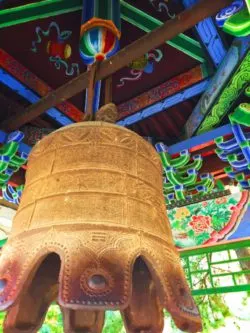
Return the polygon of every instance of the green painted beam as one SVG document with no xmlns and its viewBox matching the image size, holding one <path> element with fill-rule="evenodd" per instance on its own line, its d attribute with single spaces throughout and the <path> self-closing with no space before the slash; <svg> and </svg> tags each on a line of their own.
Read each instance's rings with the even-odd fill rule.
<svg viewBox="0 0 250 333">
<path fill-rule="evenodd" d="M 163 24 L 161 21 L 151 16 L 131 5 L 122 0 L 121 1 L 121 17 L 126 21 L 144 31 L 149 32 L 157 28 Z M 199 42 L 189 37 L 184 34 L 180 34 L 166 43 L 170 45 L 188 55 L 193 58 L 201 62 L 205 62 L 206 60 L 205 55 L 201 46 Z"/>
<path fill-rule="evenodd" d="M 212 253 L 229 250 L 233 250 L 243 248 L 250 247 L 250 237 L 249 239 L 237 240 L 229 242 L 224 243 L 220 243 L 210 246 L 199 247 L 185 250 L 182 250 L 179 252 L 181 257 L 187 257 L 205 254 L 209 253 L 211 254 Z"/>
<path fill-rule="evenodd" d="M 250 291 L 250 284 L 244 284 L 247 282 L 238 280 L 237 277 L 241 275 L 248 275 L 250 271 L 249 269 L 245 270 L 241 269 L 240 264 L 242 261 L 249 262 L 250 256 L 246 257 L 232 257 L 231 250 L 235 250 L 243 248 L 249 248 L 250 244 L 250 239 L 242 239 L 220 244 L 220 243 L 215 245 L 189 249 L 180 251 L 180 254 L 182 258 L 187 278 L 193 295 L 196 296 L 216 294 L 233 292 Z M 212 254 L 218 254 L 226 251 L 227 257 L 219 261 L 215 258 L 212 258 Z M 196 284 L 194 286 L 193 281 L 205 281 L 206 278 L 206 285 L 210 288 L 202 288 Z M 224 281 L 219 280 L 222 277 L 228 277 L 227 285 L 224 285 Z M 222 273 L 217 273 L 216 268 L 222 268 Z M 196 262 L 201 262 L 202 259 L 202 266 L 197 266 Z M 224 263 L 229 268 L 223 271 Z"/>
<path fill-rule="evenodd" d="M 8 9 L 4 9 L 0 11 L 0 28 L 10 27 L 11 26 L 29 22 L 49 17 L 63 14 L 76 11 L 82 9 L 82 0 L 45 0 L 44 1 L 36 2 L 25 5 L 12 8 Z"/>
<path fill-rule="evenodd" d="M 49 17 L 63 14 L 76 11 L 82 8 L 82 0 L 45 0 L 42 1 L 0 11 L 0 28 L 3 28 L 36 20 Z M 163 24 L 161 21 L 154 18 L 122 0 L 121 1 L 121 14 L 123 19 L 133 25 L 146 32 L 150 32 Z M 201 45 L 195 40 L 183 34 L 180 34 L 168 42 L 167 43 L 193 58 L 201 62 L 205 62 L 206 58 Z"/>
<path fill-rule="evenodd" d="M 227 85 L 220 94 L 216 103 L 211 107 L 210 112 L 206 116 L 198 129 L 197 134 L 199 134 L 210 131 L 214 128 L 219 125 L 222 120 L 230 111 L 235 102 L 246 89 L 249 84 L 250 80 L 250 70 L 249 72 L 250 64 L 250 51 L 248 51 L 238 68 L 230 80 Z"/>
<path fill-rule="evenodd" d="M 215 288 L 202 289 L 192 290 L 192 295 L 195 296 L 202 296 L 216 294 L 220 294 L 236 292 L 250 291 L 250 285 L 248 284 L 244 285 L 232 286 L 219 287 Z"/>
<path fill-rule="evenodd" d="M 234 36 L 238 37 L 249 36 L 250 32 L 250 15 L 247 8 L 244 8 L 239 12 L 228 18 L 225 22 L 223 27 L 223 31 Z"/>
</svg>

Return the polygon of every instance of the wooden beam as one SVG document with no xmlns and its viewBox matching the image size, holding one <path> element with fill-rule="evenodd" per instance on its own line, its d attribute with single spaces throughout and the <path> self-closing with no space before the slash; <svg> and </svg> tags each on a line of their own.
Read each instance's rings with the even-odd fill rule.
<svg viewBox="0 0 250 333">
<path fill-rule="evenodd" d="M 17 114 L 25 111 L 25 106 L 21 105 L 9 97 L 6 97 L 1 91 L 1 87 L 0 90 L 0 103 L 1 107 L 0 114 L 0 118 L 4 118 L 5 119 Z M 52 128 L 52 125 L 48 122 L 39 117 L 38 117 L 31 122 L 32 125 L 41 128 Z"/>
<path fill-rule="evenodd" d="M 1 119 L 5 119 L 11 117 L 19 112 L 23 112 L 25 109 L 25 108 L 9 97 L 7 97 L 5 93 L 1 91 L 2 89 L 2 87 L 0 87 L 0 103 L 1 107 L 0 112 L 0 117 Z"/>
<path fill-rule="evenodd" d="M 43 97 L 53 89 L 28 69 L 20 63 L 4 50 L 0 48 L 0 68 L 2 68 L 15 78 L 17 80 L 24 84 L 26 88 L 31 88 L 30 89 L 39 96 Z M 57 110 L 72 120 L 76 122 L 81 121 L 83 114 L 81 110 L 80 110 L 72 104 L 66 101 L 64 103 L 57 105 Z M 6 78 L 4 78 L 2 83 L 6 84 Z M 28 89 L 27 89 L 26 96 L 28 96 Z"/>
<path fill-rule="evenodd" d="M 112 102 L 113 98 L 112 97 L 113 93 L 112 95 L 112 76 L 108 76 L 110 77 L 106 78 L 105 83 L 105 92 L 104 103 L 105 105 Z"/>
<path fill-rule="evenodd" d="M 94 62 L 89 68 L 88 70 L 90 74 L 89 75 L 89 81 L 87 93 L 87 102 L 85 114 L 83 120 L 87 121 L 94 120 L 93 108 L 93 104 L 95 92 L 95 78 L 97 70 L 97 68 L 99 65 L 99 60 L 98 62 Z"/>
<path fill-rule="evenodd" d="M 0 198 L 0 206 L 2 206 L 16 210 L 18 209 L 18 206 L 5 200 Z M 1 247 L 1 243 L 0 245 Z"/>
<path fill-rule="evenodd" d="M 183 32 L 189 29 L 205 18 L 215 14 L 221 9 L 229 5 L 233 0 L 219 0 L 215 1 L 207 0 L 201 0 L 198 4 L 176 16 L 176 18 L 168 21 L 158 28 L 144 36 L 120 51 L 114 56 L 100 64 L 99 70 L 96 75 L 96 80 L 100 80 L 106 78 L 133 61 L 134 60 L 142 56 L 150 50 L 154 48 L 158 47 L 166 41 Z M 13 118 L 11 118 L 1 124 L 2 128 L 10 131 L 16 129 L 40 115 L 48 109 L 70 98 L 88 87 L 89 75 L 91 73 L 85 72 L 47 95 L 37 103 L 26 109 L 26 110 L 23 114 Z"/>
</svg>

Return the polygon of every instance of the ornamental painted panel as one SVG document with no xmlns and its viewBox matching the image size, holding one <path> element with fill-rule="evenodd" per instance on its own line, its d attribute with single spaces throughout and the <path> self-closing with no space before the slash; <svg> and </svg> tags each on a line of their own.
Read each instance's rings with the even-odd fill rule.
<svg viewBox="0 0 250 333">
<path fill-rule="evenodd" d="M 249 201 L 250 195 L 248 191 L 243 191 L 226 196 L 193 204 L 186 206 L 173 208 L 167 212 L 170 222 L 175 243 L 178 248 L 186 248 L 210 244 L 211 245 L 221 241 L 232 239 L 244 238 L 250 236 L 250 223 L 250 210 Z"/>
</svg>

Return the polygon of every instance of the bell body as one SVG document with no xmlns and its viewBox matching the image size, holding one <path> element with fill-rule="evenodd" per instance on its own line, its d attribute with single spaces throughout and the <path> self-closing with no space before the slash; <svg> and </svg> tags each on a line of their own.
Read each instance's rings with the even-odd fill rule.
<svg viewBox="0 0 250 333">
<path fill-rule="evenodd" d="M 0 280 L 5 283 L 0 292 L 0 310 L 10 309 L 10 314 L 5 327 L 15 327 L 22 316 L 18 316 L 17 307 L 33 312 L 33 308 L 26 295 L 33 287 L 35 294 L 32 299 L 39 298 L 43 311 L 32 324 L 36 329 L 41 323 L 51 301 L 57 300 L 64 311 L 90 311 L 100 317 L 99 327 L 103 326 L 103 311 L 107 309 L 122 311 L 128 332 L 137 332 L 138 327 L 152 333 L 162 332 L 162 311 L 165 307 L 172 315 L 178 327 L 196 333 L 200 328 L 199 313 L 194 303 L 187 285 L 178 254 L 173 243 L 162 190 L 162 174 L 161 163 L 155 150 L 143 139 L 133 132 L 115 125 L 102 122 L 86 122 L 65 127 L 43 138 L 34 148 L 29 157 L 26 183 L 21 202 L 14 220 L 12 232 L 0 258 Z M 52 263 L 57 256 L 60 263 L 58 268 Z M 20 332 L 10 330 L 5 332 Z"/>
</svg>

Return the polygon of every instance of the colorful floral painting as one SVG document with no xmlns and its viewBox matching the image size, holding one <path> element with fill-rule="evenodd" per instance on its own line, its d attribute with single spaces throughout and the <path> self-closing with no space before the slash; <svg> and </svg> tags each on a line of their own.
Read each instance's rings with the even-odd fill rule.
<svg viewBox="0 0 250 333">
<path fill-rule="evenodd" d="M 184 207 L 177 207 L 168 211 L 168 215 L 170 222 L 176 246 L 180 248 L 192 247 L 207 244 L 211 244 L 227 238 L 236 230 L 241 220 L 241 219 L 247 208 L 249 200 L 249 191 L 244 191 L 223 197 L 189 205 Z"/>
</svg>

